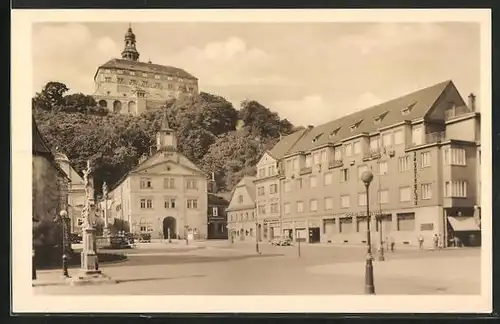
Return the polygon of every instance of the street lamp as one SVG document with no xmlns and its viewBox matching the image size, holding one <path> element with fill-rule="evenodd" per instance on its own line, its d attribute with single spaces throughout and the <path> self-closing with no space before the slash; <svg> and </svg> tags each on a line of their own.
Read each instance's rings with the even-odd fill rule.
<svg viewBox="0 0 500 324">
<path fill-rule="evenodd" d="M 63 276 L 67 278 L 69 277 L 67 259 L 68 259 L 66 246 L 67 244 L 66 239 L 67 241 L 67 223 L 69 219 L 66 211 L 65 210 L 61 210 L 59 214 L 59 219 L 56 218 L 55 221 L 59 221 L 62 228 L 62 260 Z"/>
<path fill-rule="evenodd" d="M 384 261 L 385 259 L 384 254 L 383 239 L 382 226 L 383 220 L 382 213 L 381 213 L 376 217 L 379 224 L 379 238 L 380 244 L 378 260 L 380 261 Z"/>
<path fill-rule="evenodd" d="M 260 254 L 259 247 L 259 243 L 258 245 L 259 237 L 260 233 L 258 229 L 258 222 L 256 221 L 256 248 L 256 253 Z"/>
<path fill-rule="evenodd" d="M 366 171 L 362 174 L 361 179 L 365 185 L 366 191 L 367 229 L 367 239 L 368 249 L 366 258 L 365 277 L 365 294 L 375 294 L 374 282 L 373 273 L 373 267 L 372 258 L 371 247 L 370 224 L 371 220 L 369 208 L 369 188 L 370 184 L 373 179 L 373 173 L 370 171 Z"/>
</svg>

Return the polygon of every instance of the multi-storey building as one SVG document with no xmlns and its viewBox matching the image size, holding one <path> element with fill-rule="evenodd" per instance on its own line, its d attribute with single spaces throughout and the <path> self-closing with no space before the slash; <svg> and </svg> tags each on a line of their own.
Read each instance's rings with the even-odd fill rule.
<svg viewBox="0 0 500 324">
<path fill-rule="evenodd" d="M 306 238 L 308 242 L 357 243 L 366 243 L 367 217 L 366 211 L 368 199 L 372 215 L 380 215 L 381 224 L 372 216 L 372 228 L 374 232 L 382 230 L 384 237 L 392 237 L 396 244 L 416 244 L 418 236 L 423 235 L 426 244 L 432 244 L 432 236 L 439 233 L 446 243 L 450 236 L 459 236 L 465 244 L 470 240 L 472 234 L 479 238 L 477 215 L 479 208 L 478 191 L 480 182 L 479 173 L 479 113 L 475 111 L 474 95 L 469 96 L 470 104 L 466 104 L 451 81 L 447 81 L 343 117 L 311 129 L 290 148 L 279 161 L 281 192 L 282 229 L 294 234 L 292 238 Z M 375 175 L 368 192 L 369 198 L 360 177 L 368 169 Z"/>
<path fill-rule="evenodd" d="M 136 37 L 130 26 L 125 36 L 125 47 L 121 54 L 122 59 L 114 58 L 98 67 L 94 77 L 95 87 L 95 92 L 93 96 L 100 106 L 116 113 L 123 113 L 137 115 L 149 109 L 154 109 L 164 106 L 167 100 L 185 95 L 189 96 L 198 93 L 198 79 L 182 69 L 174 67 L 154 64 L 150 61 L 144 62 L 139 61 L 139 53 L 136 48 Z"/>
<path fill-rule="evenodd" d="M 125 225 L 120 230 L 129 231 L 136 234 L 143 233 L 149 233 L 154 238 L 167 238 L 169 233 L 171 238 L 186 238 L 192 234 L 194 239 L 205 239 L 207 234 L 207 176 L 193 163 L 177 151 L 177 142 L 175 133 L 169 126 L 166 116 L 157 135 L 156 151 L 149 156 L 144 156 L 136 167 L 122 178 L 108 194 L 108 214 L 112 222 Z"/>
<path fill-rule="evenodd" d="M 79 221 L 82 223 L 81 214 L 85 201 L 86 195 L 84 182 L 81 176 L 72 167 L 68 158 L 65 154 L 58 152 L 54 156 L 56 162 L 70 180 L 68 190 L 68 203 L 67 208 L 68 216 L 71 220 L 71 233 L 81 233 L 81 227 Z"/>
<path fill-rule="evenodd" d="M 228 237 L 227 214 L 226 210 L 229 204 L 228 200 L 221 196 L 213 193 L 208 193 L 208 204 L 207 221 L 208 225 L 207 234 L 207 239 L 227 239 Z"/>
<path fill-rule="evenodd" d="M 257 234 L 260 241 L 261 239 L 262 224 L 257 222 L 255 210 L 256 205 L 255 204 L 256 199 L 255 184 L 254 182 L 256 178 L 252 176 L 245 176 L 234 188 L 231 194 L 231 199 L 228 208 L 226 209 L 228 220 L 228 225 L 229 235 L 242 241 L 251 239 L 255 240 Z"/>
<path fill-rule="evenodd" d="M 270 150 L 265 152 L 257 164 L 257 175 L 255 180 L 256 192 L 256 210 L 258 219 L 262 222 L 263 230 L 263 239 L 271 240 L 282 235 L 281 230 L 282 213 L 280 204 L 281 192 L 277 163 L 284 155 L 310 128 L 297 131 L 284 137 Z M 284 213 L 290 213 L 287 209 Z"/>
</svg>

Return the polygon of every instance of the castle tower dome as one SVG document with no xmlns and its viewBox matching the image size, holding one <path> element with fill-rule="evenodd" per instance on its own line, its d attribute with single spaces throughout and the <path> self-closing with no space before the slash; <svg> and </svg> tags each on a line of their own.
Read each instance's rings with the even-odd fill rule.
<svg viewBox="0 0 500 324">
<path fill-rule="evenodd" d="M 125 47 L 121 54 L 123 59 L 134 61 L 138 61 L 140 55 L 136 48 L 136 37 L 132 30 L 131 25 L 130 23 L 126 34 L 124 39 Z"/>
</svg>

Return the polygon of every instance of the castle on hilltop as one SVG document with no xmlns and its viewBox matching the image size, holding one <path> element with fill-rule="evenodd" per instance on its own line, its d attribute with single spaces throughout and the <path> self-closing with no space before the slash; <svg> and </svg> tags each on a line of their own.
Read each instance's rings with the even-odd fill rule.
<svg viewBox="0 0 500 324">
<path fill-rule="evenodd" d="M 121 54 L 122 59 L 114 58 L 98 67 L 94 77 L 95 89 L 93 96 L 100 107 L 104 107 L 113 112 L 137 115 L 149 109 L 156 109 L 163 106 L 167 100 L 184 96 L 191 96 L 198 93 L 198 79 L 184 70 L 179 68 L 155 64 L 150 61 L 144 62 L 139 61 L 139 53 L 136 47 L 136 37 L 130 25 L 124 39 L 125 46 Z"/>
</svg>

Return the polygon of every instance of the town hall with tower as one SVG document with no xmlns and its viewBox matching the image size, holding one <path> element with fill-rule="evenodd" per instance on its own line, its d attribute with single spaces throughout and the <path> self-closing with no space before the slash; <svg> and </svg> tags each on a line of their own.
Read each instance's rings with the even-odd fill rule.
<svg viewBox="0 0 500 324">
<path fill-rule="evenodd" d="M 152 148 L 150 155 L 144 155 L 139 161 L 138 165 L 123 177 L 109 192 L 106 203 L 110 222 L 123 226 L 120 230 L 137 234 L 149 233 L 152 238 L 168 238 L 169 232 L 171 238 L 178 238 L 182 239 L 191 236 L 195 239 L 205 239 L 207 235 L 207 210 L 208 206 L 207 189 L 208 182 L 207 175 L 186 157 L 177 150 L 177 140 L 175 132 L 169 125 L 166 114 L 156 138 L 156 147 Z"/>
<path fill-rule="evenodd" d="M 148 110 L 162 108 L 168 100 L 185 96 L 191 96 L 198 93 L 198 79 L 181 68 L 156 64 L 150 61 L 144 62 L 139 61 L 140 54 L 136 46 L 137 40 L 130 24 L 124 38 L 124 48 L 121 54 L 121 58 L 114 58 L 99 66 L 94 76 L 95 91 L 93 96 L 99 106 L 115 113 L 138 115 Z"/>
</svg>

